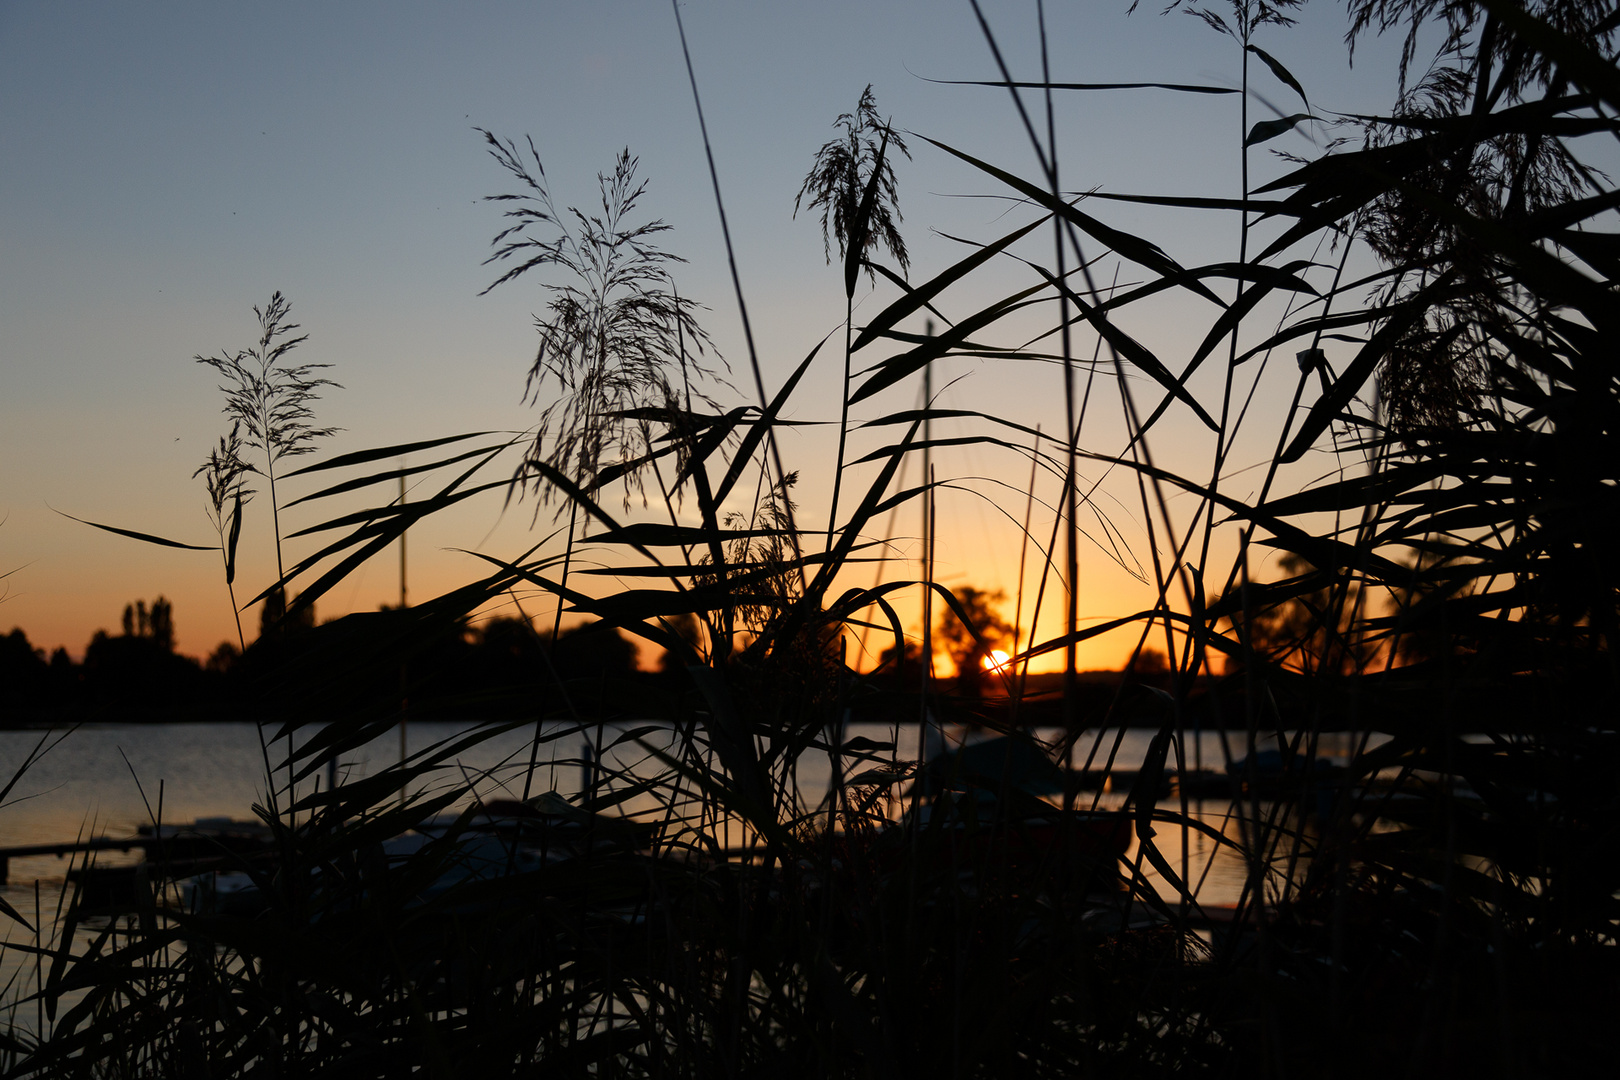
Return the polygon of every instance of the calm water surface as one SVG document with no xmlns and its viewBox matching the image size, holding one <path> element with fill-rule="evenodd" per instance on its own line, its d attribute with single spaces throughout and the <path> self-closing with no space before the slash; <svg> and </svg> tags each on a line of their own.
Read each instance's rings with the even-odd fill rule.
<svg viewBox="0 0 1620 1080">
<path fill-rule="evenodd" d="M 79 836 L 127 836 L 159 814 L 166 823 L 188 823 L 205 817 L 252 818 L 254 804 L 266 804 L 265 756 L 277 763 L 285 753 L 285 742 L 262 747 L 259 727 L 249 723 L 86 725 L 68 735 L 20 778 L 0 810 L 0 847 L 70 841 Z M 495 736 L 454 759 L 443 780 L 468 778 L 482 797 L 521 796 L 534 729 L 522 727 Z M 1231 902 L 1242 885 L 1245 867 L 1212 841 L 1193 832 L 1183 853 L 1179 829 L 1160 827 L 1159 844 L 1178 871 L 1185 865 L 1193 878 L 1205 877 L 1202 897 L 1209 903 Z M 576 794 L 583 781 L 578 764 L 586 738 L 575 733 L 547 739 L 540 746 L 532 790 Z M 1116 769 L 1137 769 L 1153 733 L 1143 728 L 1083 736 L 1074 752 L 1075 766 L 1100 768 L 1113 750 Z M 62 881 L 68 861 L 48 856 L 12 860 L 3 896 L 20 909 L 32 909 L 35 880 L 46 886 Z M 342 758 L 342 773 L 354 778 L 376 772 L 399 759 L 399 735 L 392 732 Z M 1218 733 L 1205 733 L 1184 743 L 1186 767 L 1223 768 L 1227 759 L 1246 753 L 1239 739 L 1224 749 Z M 40 738 L 39 731 L 0 731 L 0 783 L 10 778 Z M 852 725 L 848 735 L 895 742 L 901 760 L 916 759 L 916 728 L 908 725 L 898 732 L 876 725 Z M 830 770 L 825 756 L 810 753 L 802 759 L 798 779 L 802 795 L 813 804 L 825 790 Z M 408 745 L 416 750 L 464 732 L 468 726 L 455 722 L 420 722 L 409 726 Z M 1225 802 L 1192 807 L 1197 816 L 1237 838 L 1237 823 L 1226 819 Z M 628 742 L 606 755 L 616 767 L 634 768 L 647 752 Z M 1352 749 L 1348 736 L 1324 736 L 1319 755 L 1340 758 Z M 606 744 L 627 729 L 609 725 L 604 730 Z M 1119 806 L 1122 793 L 1102 795 L 1103 806 Z M 97 858 L 114 863 L 139 857 L 105 853 Z M 300 794 L 313 789 L 314 779 L 300 784 Z M 543 733 L 553 737 L 565 729 L 554 726 Z M 646 741 L 662 741 L 655 732 Z"/>
</svg>

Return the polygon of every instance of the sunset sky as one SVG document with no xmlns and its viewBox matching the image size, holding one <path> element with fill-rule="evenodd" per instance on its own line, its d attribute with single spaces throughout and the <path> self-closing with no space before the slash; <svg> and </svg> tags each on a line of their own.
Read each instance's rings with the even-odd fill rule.
<svg viewBox="0 0 1620 1080">
<path fill-rule="evenodd" d="M 521 398 L 544 292 L 528 279 L 479 295 L 498 272 L 482 265 L 502 218 L 484 197 L 511 189 L 474 127 L 536 142 L 558 206 L 596 202 L 595 176 L 627 145 L 650 183 L 643 209 L 673 226 L 662 245 L 686 258 L 677 284 L 709 308 L 703 320 L 733 372 L 727 404 L 754 400 L 700 133 L 670 5 L 657 2 L 151 4 L 4 2 L 0 17 L 0 573 L 0 632 L 20 625 L 36 645 L 79 653 L 97 627 L 115 628 L 125 602 L 165 594 L 173 603 L 180 650 L 202 656 L 235 633 L 216 555 L 151 547 L 79 525 L 62 513 L 203 545 L 213 540 L 195 471 L 225 427 L 215 378 L 191 358 L 246 347 L 256 333 L 252 309 L 281 289 L 309 340 L 295 357 L 333 366 L 319 419 L 342 429 L 321 451 L 337 453 L 476 430 L 524 430 L 536 416 Z M 998 78 L 993 58 L 967 2 L 770 3 L 693 0 L 682 8 L 756 339 L 771 390 L 844 317 L 841 272 L 824 264 L 818 220 L 792 207 L 815 152 L 869 82 L 894 126 L 915 133 L 897 175 L 915 282 L 966 254 L 951 236 L 988 243 L 1032 218 L 992 180 L 924 142 L 927 135 L 1034 180 L 1038 168 L 1006 91 L 930 81 Z M 1065 189 L 1237 196 L 1240 134 L 1238 98 L 1146 92 L 1061 94 L 1059 132 Z M 1052 76 L 1061 81 L 1163 81 L 1237 85 L 1241 51 L 1187 14 L 1127 13 L 1121 2 L 1051 4 Z M 966 478 L 940 505 L 940 581 L 1016 592 L 1027 465 L 1014 454 L 982 449 L 938 458 L 939 475 Z M 1316 114 L 1385 111 L 1394 97 L 1396 41 L 1364 40 L 1348 66 L 1341 7 L 1313 4 L 1293 29 L 1267 28 L 1258 40 L 1304 82 Z M 421 599 L 479 573 L 466 548 L 516 557 L 549 528 L 549 512 L 494 497 L 411 533 L 411 596 Z M 1053 431 L 1063 423 L 1058 372 L 953 359 L 935 369 L 942 408 L 981 409 Z M 1153 238 L 1183 263 L 1236 258 L 1235 217 L 1173 215 L 1093 202 L 1090 213 Z M 825 521 L 834 439 L 830 427 L 802 427 L 783 437 L 804 514 Z M 1151 595 L 1093 548 L 1082 564 L 1080 611 L 1098 619 L 1139 609 Z M 1138 314 L 1126 327 L 1168 359 L 1190 353 L 1214 314 L 1206 303 Z M 1291 361 L 1260 389 L 1231 473 L 1268 457 L 1295 378 Z M 1040 77 L 1034 3 L 985 7 L 1017 77 Z M 1208 469 L 1209 436 L 1184 409 L 1169 414 L 1154 443 L 1159 462 L 1197 475 Z M 368 565 L 319 605 L 323 618 L 397 599 L 396 556 Z M 944 297 L 946 314 L 963 313 L 1033 282 L 1029 270 L 1007 259 Z M 836 420 L 840 358 L 830 346 L 792 409 L 794 420 Z M 247 517 L 240 589 L 248 596 L 275 576 L 263 496 Z M 1118 477 L 1099 490 L 1099 504 L 1144 565 L 1150 562 L 1132 487 Z M 1312 123 L 1250 154 L 1260 181 L 1285 170 L 1267 149 L 1315 156 L 1334 130 Z M 1124 446 L 1113 379 L 1082 442 L 1105 453 Z M 1260 70 L 1250 121 L 1303 110 L 1293 92 Z M 915 379 L 856 409 L 859 420 L 914 406 Z M 1082 653 L 1082 666 L 1115 665 L 1134 641 L 1117 636 Z M 896 296 L 861 282 L 857 326 Z M 898 553 L 915 554 L 915 514 L 893 525 Z M 293 508 L 285 532 L 316 522 L 319 509 Z M 1061 608 L 1049 598 L 1041 632 L 1055 632 Z M 1050 258 L 1047 232 L 1022 254 Z M 1298 480 L 1329 467 L 1307 459 Z M 1007 345 L 1027 323 L 996 331 Z"/>
</svg>

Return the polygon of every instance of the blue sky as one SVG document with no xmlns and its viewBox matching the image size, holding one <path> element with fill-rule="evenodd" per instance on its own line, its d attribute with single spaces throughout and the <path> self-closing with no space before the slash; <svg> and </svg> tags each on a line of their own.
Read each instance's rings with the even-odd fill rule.
<svg viewBox="0 0 1620 1080">
<path fill-rule="evenodd" d="M 333 365 L 322 421 L 341 427 L 334 453 L 482 428 L 523 429 L 534 417 L 520 399 L 543 292 L 524 281 L 479 296 L 495 275 L 482 264 L 501 219 L 484 197 L 510 187 L 473 128 L 535 138 L 559 205 L 594 201 L 596 176 L 627 145 L 651 183 L 644 207 L 673 226 L 664 245 L 686 258 L 679 287 L 711 308 L 704 320 L 746 392 L 746 363 L 706 166 L 670 6 L 641 0 L 590 3 L 42 3 L 0 2 L 0 574 L 0 626 L 21 625 L 38 645 L 80 650 L 96 626 L 114 627 L 125 602 L 164 593 L 174 602 L 181 649 L 200 655 L 233 633 L 217 565 L 208 555 L 155 549 L 73 524 L 55 510 L 204 544 L 210 537 L 195 469 L 223 429 L 214 381 L 191 357 L 246 346 L 255 330 L 251 309 L 280 288 L 309 337 L 298 358 Z M 843 318 L 840 274 L 824 265 L 818 224 L 792 206 L 815 151 L 868 82 L 895 124 L 1034 178 L 1035 162 L 1005 91 L 928 81 L 995 78 L 993 61 L 968 3 L 690 3 L 682 8 L 767 381 L 778 380 Z M 1063 95 L 1059 101 L 1065 187 L 1234 196 L 1238 192 L 1238 99 L 1145 92 Z M 1240 52 L 1186 14 L 1126 13 L 1124 3 L 1052 4 L 1052 71 L 1057 80 L 1237 83 Z M 917 139 L 898 173 L 915 280 L 964 253 L 945 233 L 987 242 L 1028 219 L 989 179 Z M 1314 4 L 1293 30 L 1268 29 L 1261 43 L 1300 76 L 1320 113 L 1382 110 L 1394 95 L 1393 42 L 1365 42 L 1347 65 L 1341 8 Z M 503 511 L 498 500 L 412 533 L 413 591 L 420 596 L 476 572 L 463 547 L 512 555 L 528 546 L 533 506 Z M 1016 590 L 1016 543 L 1001 512 L 1022 514 L 1022 497 L 1002 494 L 946 502 L 944 578 Z M 993 371 L 959 360 L 938 373 L 948 407 L 995 409 L 1026 424 L 1059 422 L 1056 375 L 1048 370 Z M 1236 220 L 1157 216 L 1109 204 L 1099 215 L 1152 236 L 1183 262 L 1235 256 Z M 1034 4 L 985 5 L 1002 47 L 1020 78 L 1039 75 Z M 785 449 L 804 472 L 800 500 L 824 515 L 830 435 L 817 427 L 790 436 Z M 1162 308 L 1132 330 L 1171 355 L 1201 337 L 1209 307 Z M 329 598 L 323 617 L 391 599 L 394 565 L 383 559 Z M 1129 579 L 1100 565 L 1081 608 L 1105 615 L 1130 605 Z M 1028 282 L 1011 263 L 948 295 L 959 311 Z M 795 405 L 798 420 L 835 417 L 837 372 L 828 362 Z M 1182 416 L 1161 435 L 1163 455 L 1196 471 L 1208 450 Z M 274 566 L 262 518 L 248 520 L 243 582 L 262 583 Z M 1023 486 L 1025 465 L 981 452 L 950 467 Z M 1270 145 L 1310 156 L 1327 134 L 1310 125 Z M 1263 98 L 1294 112 L 1291 90 L 1256 76 Z M 1256 408 L 1283 409 L 1292 381 L 1259 393 Z M 1117 450 L 1118 423 L 1099 416 L 1095 446 Z M 862 286 L 857 322 L 893 298 Z M 896 388 L 880 410 L 909 407 L 915 390 Z M 1253 151 L 1256 175 L 1276 175 L 1283 166 Z M 1251 461 L 1270 447 L 1257 430 Z"/>
</svg>

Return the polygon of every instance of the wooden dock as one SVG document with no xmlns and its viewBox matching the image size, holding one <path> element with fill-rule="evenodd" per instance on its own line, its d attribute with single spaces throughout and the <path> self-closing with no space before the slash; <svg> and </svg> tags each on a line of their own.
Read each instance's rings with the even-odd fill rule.
<svg viewBox="0 0 1620 1080">
<path fill-rule="evenodd" d="M 104 851 L 116 851 L 127 853 L 137 848 L 145 850 L 147 846 L 161 842 L 151 837 L 138 836 L 129 838 L 114 838 L 100 837 L 69 842 L 30 845 L 0 848 L 0 887 L 9 882 L 9 862 L 13 858 L 55 855 L 59 859 L 71 854 Z"/>
<path fill-rule="evenodd" d="M 53 855 L 60 858 L 73 854 L 105 851 L 129 852 L 139 849 L 147 859 L 166 863 L 259 852 L 267 847 L 270 837 L 267 827 L 256 821 L 237 821 L 222 817 L 200 819 L 195 823 L 172 825 L 167 823 L 156 829 L 143 825 L 134 836 L 120 838 L 98 837 L 59 843 L 47 843 L 0 848 L 0 886 L 8 884 L 10 859 Z"/>
</svg>

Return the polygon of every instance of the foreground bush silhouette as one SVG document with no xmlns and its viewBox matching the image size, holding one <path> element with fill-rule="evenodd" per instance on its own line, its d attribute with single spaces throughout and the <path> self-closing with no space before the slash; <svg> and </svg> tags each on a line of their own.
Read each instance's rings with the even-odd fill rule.
<svg viewBox="0 0 1620 1080">
<path fill-rule="evenodd" d="M 686 679 L 645 725 L 582 706 L 562 678 L 535 696 L 532 752 L 589 741 L 590 784 L 469 809 L 397 861 L 385 847 L 469 794 L 448 764 L 507 725 L 484 725 L 370 778 L 293 799 L 283 772 L 309 778 L 396 719 L 359 713 L 317 730 L 288 710 L 293 747 L 266 796 L 280 859 L 257 875 L 266 910 L 253 920 L 158 909 L 76 935 L 71 913 L 41 941 L 46 1032 L 11 1031 L 12 1073 L 439 1075 L 1106 1075 L 1594 1072 L 1616 996 L 1615 732 L 1601 704 L 1615 696 L 1615 260 L 1601 225 L 1617 199 L 1605 180 L 1568 164 L 1581 134 L 1612 134 L 1619 100 L 1612 5 L 1443 4 L 1455 45 L 1390 116 L 1367 120 L 1365 145 L 1322 155 L 1232 199 L 1134 195 L 1169 206 L 1245 215 L 1238 260 L 1184 268 L 1155 243 L 1111 228 L 1059 187 L 1055 152 L 1025 113 L 1045 174 L 1034 182 L 935 142 L 1026 200 L 1033 219 L 924 282 L 907 284 L 850 342 L 850 354 L 895 343 L 846 397 L 850 409 L 956 352 L 980 355 L 997 322 L 1037 295 L 1059 310 L 1056 353 L 997 349 L 994 360 L 1054 359 L 1075 376 L 1074 332 L 1094 334 L 1132 440 L 1114 457 L 1081 449 L 1077 422 L 1060 439 L 1019 431 L 1064 486 L 1065 514 L 1041 549 L 1049 566 L 1076 564 L 1078 461 L 1124 468 L 1137 480 L 1157 597 L 1140 615 L 1065 633 L 1024 648 L 1013 669 L 1122 625 L 1168 664 L 1132 707 L 1156 735 L 1122 802 L 1103 803 L 1057 763 L 1111 770 L 1110 732 L 1068 729 L 1055 749 L 1010 728 L 999 775 L 960 752 L 923 775 L 888 742 L 845 734 L 845 716 L 871 707 L 926 736 L 944 696 L 932 685 L 880 687 L 850 664 L 848 641 L 874 624 L 897 661 L 909 654 L 896 595 L 928 589 L 965 626 L 975 622 L 951 592 L 928 580 L 849 587 L 839 575 L 875 549 L 880 517 L 930 486 L 893 490 L 935 407 L 879 415 L 863 485 L 831 532 L 801 528 L 774 431 L 817 351 L 759 402 L 724 410 L 677 399 L 627 404 L 622 458 L 563 469 L 523 438 L 521 485 L 541 485 L 571 513 L 564 555 L 485 556 L 490 576 L 416 607 L 317 627 L 405 665 L 484 606 L 529 588 L 675 657 Z M 468 435 L 349 455 L 312 468 L 353 469 L 434 449 L 440 486 L 424 498 L 326 522 L 340 538 L 298 568 L 309 604 L 413 523 L 479 490 L 509 490 L 501 444 Z M 1010 299 L 920 336 L 898 326 L 1025 235 L 1050 224 L 1059 258 Z M 1252 500 L 1223 487 L 1246 379 L 1300 344 L 1294 409 L 1275 419 L 1275 454 Z M 1221 309 L 1195 354 L 1171 366 L 1123 328 L 1142 300 L 1176 289 L 1215 299 Z M 1219 811 L 1157 796 L 1202 719 L 1232 735 Z M 1270 51 L 1287 7 L 1241 3 L 1197 12 L 1290 93 L 1306 89 Z M 1169 839 L 1179 833 L 1231 850 L 1248 872 L 1238 904 L 1213 918 Z M 1170 413 L 1217 436 L 1210 482 L 1174 475 L 1151 460 L 1151 429 Z M 1381 261 L 1369 280 L 1347 281 L 1295 253 L 1316 239 L 1372 244 Z M 622 522 L 601 496 L 632 473 L 653 477 L 664 505 Z M 1308 668 L 1253 630 L 1282 609 L 1306 614 L 1288 633 L 1333 661 Z M 1352 3 L 1358 25 L 1428 26 L 1429 4 Z M 1321 451 L 1346 462 L 1295 493 L 1272 492 L 1280 467 Z M 1085 280 L 1100 243 L 1143 281 L 1108 293 Z M 1347 766 L 1319 781 L 1319 737 L 1335 730 L 1363 736 Z M 1296 557 L 1281 581 L 1250 579 L 1251 546 L 1262 541 Z M 1226 346 L 1220 401 L 1194 399 L 1187 378 Z M 796 781 L 811 751 L 829 753 L 833 787 L 823 799 Z M 1241 533 L 1229 571 L 1207 559 L 1219 516 Z M 1242 155 L 1309 118 L 1247 121 Z M 1309 304 L 1256 332 L 1248 326 L 1267 297 Z M 1002 445 L 1017 419 L 979 416 L 981 445 Z M 1429 660 L 1399 666 L 1403 638 L 1421 633 Z M 1191 524 L 1170 512 L 1175 490 L 1198 502 Z M 1274 734 L 1275 775 L 1261 775 L 1263 734 Z M 1232 672 L 1209 688 L 1213 652 Z M 1401 589 L 1393 612 L 1372 599 Z"/>
</svg>

